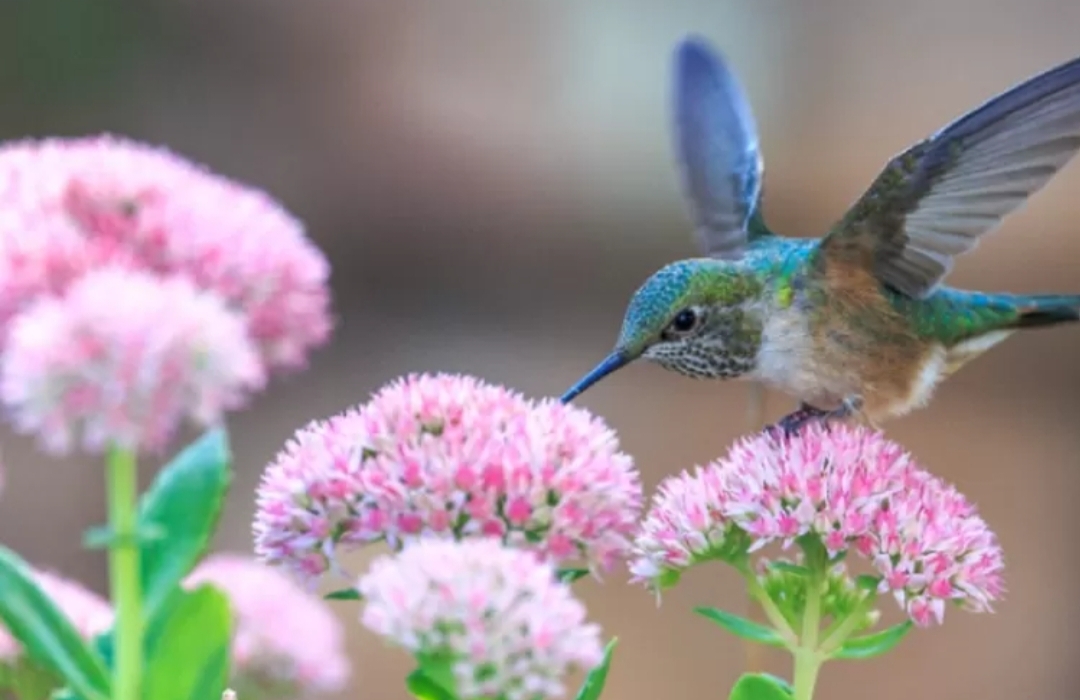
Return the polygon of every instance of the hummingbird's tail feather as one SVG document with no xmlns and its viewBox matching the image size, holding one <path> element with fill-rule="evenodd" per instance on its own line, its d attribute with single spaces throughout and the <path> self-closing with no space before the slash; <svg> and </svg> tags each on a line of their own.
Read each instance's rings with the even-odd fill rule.
<svg viewBox="0 0 1080 700">
<path fill-rule="evenodd" d="M 1057 325 L 1061 323 L 1080 321 L 1080 295 L 1041 295 L 1020 297 L 1016 298 L 1018 314 L 1015 327 L 1020 328 L 1033 328 Z"/>
<path fill-rule="evenodd" d="M 935 334 L 946 347 L 947 374 L 951 374 L 967 363 L 1021 330 L 1054 326 L 1064 323 L 1080 321 L 1080 295 L 1031 295 L 993 294 L 949 289 L 940 291 L 922 304 L 916 316 L 924 328 Z"/>
</svg>

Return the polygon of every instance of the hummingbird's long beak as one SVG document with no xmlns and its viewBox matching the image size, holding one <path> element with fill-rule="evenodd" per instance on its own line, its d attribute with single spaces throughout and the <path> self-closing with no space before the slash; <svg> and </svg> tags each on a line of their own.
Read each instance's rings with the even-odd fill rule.
<svg viewBox="0 0 1080 700">
<path fill-rule="evenodd" d="M 601 379 L 629 363 L 633 358 L 628 352 L 617 350 L 609 355 L 593 369 L 568 390 L 560 399 L 563 404 L 568 403 Z"/>
</svg>

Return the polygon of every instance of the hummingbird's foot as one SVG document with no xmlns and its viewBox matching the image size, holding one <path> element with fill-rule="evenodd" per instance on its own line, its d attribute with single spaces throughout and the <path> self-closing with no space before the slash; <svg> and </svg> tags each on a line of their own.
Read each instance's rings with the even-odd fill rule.
<svg viewBox="0 0 1080 700">
<path fill-rule="evenodd" d="M 779 432 L 786 437 L 790 437 L 797 433 L 802 427 L 815 420 L 824 420 L 834 412 L 815 407 L 803 401 L 797 410 L 781 418 L 777 423 L 767 427 L 765 431 L 774 434 Z"/>
<path fill-rule="evenodd" d="M 862 398 L 858 396 L 852 396 L 844 399 L 837 408 L 830 410 L 821 409 L 801 401 L 799 409 L 784 417 L 775 424 L 766 428 L 766 432 L 775 433 L 780 430 L 787 437 L 791 437 L 806 425 L 814 421 L 821 421 L 827 426 L 832 420 L 843 420 L 857 414 L 862 410 L 863 402 Z"/>
</svg>

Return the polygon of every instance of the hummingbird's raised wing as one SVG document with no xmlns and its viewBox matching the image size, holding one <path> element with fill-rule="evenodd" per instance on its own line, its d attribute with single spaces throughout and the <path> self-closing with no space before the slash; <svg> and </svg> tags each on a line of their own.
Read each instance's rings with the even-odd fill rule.
<svg viewBox="0 0 1080 700">
<path fill-rule="evenodd" d="M 721 56 L 700 38 L 689 37 L 678 46 L 675 58 L 674 128 L 677 154 L 681 168 L 684 189 L 692 210 L 698 242 L 705 254 L 712 257 L 735 258 L 741 255 L 750 237 L 764 234 L 764 227 L 752 227 L 751 222 L 760 198 L 763 166 L 753 114 L 743 90 Z"/>
<path fill-rule="evenodd" d="M 891 160 L 879 177 L 822 242 L 822 251 L 829 255 L 872 260 L 876 277 L 898 291 L 917 298 L 929 294 L 951 269 L 954 257 L 975 247 L 980 237 L 995 229 L 1003 217 L 1021 205 L 1080 150 L 1080 57 L 1039 75 L 1003 93 Z"/>
</svg>

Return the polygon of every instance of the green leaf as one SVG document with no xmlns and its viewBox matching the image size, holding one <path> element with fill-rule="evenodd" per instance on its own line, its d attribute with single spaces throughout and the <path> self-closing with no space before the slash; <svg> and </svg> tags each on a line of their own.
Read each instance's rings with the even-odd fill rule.
<svg viewBox="0 0 1080 700">
<path fill-rule="evenodd" d="M 868 575 L 864 574 L 856 577 L 855 581 L 857 588 L 866 591 L 876 592 L 882 577 L 880 576 Z"/>
<path fill-rule="evenodd" d="M 323 599 L 330 600 L 361 600 L 362 597 L 357 589 L 353 588 L 346 588 L 331 592 L 325 595 Z"/>
<path fill-rule="evenodd" d="M 805 576 L 809 574 L 809 569 L 805 566 L 794 564 L 790 562 L 780 561 L 773 561 L 768 564 L 770 569 L 801 576 Z"/>
<path fill-rule="evenodd" d="M 577 695 L 575 700 L 598 700 L 604 688 L 615 648 L 618 642 L 618 637 L 611 639 L 605 648 L 604 655 L 601 663 L 589 672 Z"/>
<path fill-rule="evenodd" d="M 786 680 L 770 673 L 762 672 L 758 674 L 758 675 L 772 681 L 775 684 L 785 691 L 789 695 L 794 695 L 794 690 L 791 684 Z"/>
<path fill-rule="evenodd" d="M 743 674 L 735 684 L 729 696 L 729 700 L 791 700 L 792 694 L 787 684 L 781 680 L 769 674 Z"/>
<path fill-rule="evenodd" d="M 176 589 L 146 634 L 146 663 L 142 696 L 143 700 L 202 700 L 221 697 L 227 686 L 233 622 L 229 601 L 224 593 L 207 584 L 188 592 Z"/>
<path fill-rule="evenodd" d="M 147 619 L 152 619 L 157 608 L 191 570 L 206 550 L 217 525 L 225 496 L 231 480 L 229 447 L 224 429 L 218 428 L 209 431 L 178 454 L 160 473 L 140 502 L 139 531 L 161 528 L 166 534 L 165 538 L 145 543 L 141 555 L 141 587 L 144 597 L 144 609 Z"/>
<path fill-rule="evenodd" d="M 572 583 L 590 574 L 588 568 L 581 568 L 569 567 L 567 568 L 561 568 L 557 570 L 557 576 L 560 581 L 566 583 Z"/>
<path fill-rule="evenodd" d="M 430 678 L 420 669 L 416 669 L 406 678 L 406 684 L 409 691 L 413 696 L 419 700 L 456 700 L 455 695 L 444 689 L 441 685 Z"/>
<path fill-rule="evenodd" d="M 839 659 L 866 659 L 880 655 L 892 649 L 909 633 L 913 626 L 911 621 L 907 620 L 879 632 L 849 639 L 834 652 L 830 654 L 830 658 Z"/>
<path fill-rule="evenodd" d="M 695 612 L 713 621 L 730 632 L 745 639 L 770 646 L 785 647 L 785 642 L 774 629 L 716 608 L 704 607 L 696 607 Z"/>
<path fill-rule="evenodd" d="M 416 657 L 419 669 L 428 680 L 436 684 L 446 693 L 452 697 L 456 696 L 457 682 L 453 669 L 455 661 L 453 657 L 447 654 L 418 654 Z"/>
<path fill-rule="evenodd" d="M 108 671 L 102 661 L 82 639 L 69 621 L 34 581 L 31 569 L 17 554 L 0 545 L 0 617 L 13 637 L 21 643 L 29 658 L 57 674 L 79 695 L 88 700 L 105 700 L 111 693 Z"/>
</svg>

